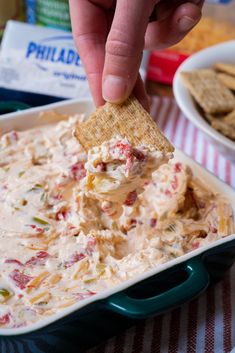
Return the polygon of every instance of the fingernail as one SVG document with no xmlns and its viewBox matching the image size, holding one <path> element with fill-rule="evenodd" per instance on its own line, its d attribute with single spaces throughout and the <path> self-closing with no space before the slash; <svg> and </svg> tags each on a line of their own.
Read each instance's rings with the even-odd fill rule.
<svg viewBox="0 0 235 353">
<path fill-rule="evenodd" d="M 181 18 L 178 22 L 179 30 L 183 32 L 185 32 L 191 29 L 191 28 L 198 22 L 194 20 L 196 19 L 193 19 L 187 16 L 185 16 Z"/>
<path fill-rule="evenodd" d="M 126 80 L 121 77 L 112 75 L 109 75 L 105 77 L 103 84 L 102 93 L 104 100 L 108 101 L 109 102 L 116 103 L 121 102 L 125 97 L 126 99 L 127 85 Z"/>
</svg>

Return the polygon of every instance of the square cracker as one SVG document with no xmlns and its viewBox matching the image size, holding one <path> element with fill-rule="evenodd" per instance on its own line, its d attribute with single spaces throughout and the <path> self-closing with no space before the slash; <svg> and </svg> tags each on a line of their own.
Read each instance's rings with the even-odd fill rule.
<svg viewBox="0 0 235 353">
<path fill-rule="evenodd" d="M 220 114 L 214 115 L 205 113 L 205 117 L 207 121 L 211 122 L 215 120 L 224 120 L 225 122 L 234 124 L 235 127 L 235 110 L 234 110 L 228 114 Z"/>
<path fill-rule="evenodd" d="M 205 113 L 205 117 L 208 122 L 210 123 L 215 120 L 219 119 L 220 120 L 224 118 L 225 116 L 225 114 L 218 114 L 216 115 Z"/>
<path fill-rule="evenodd" d="M 221 83 L 225 85 L 225 86 L 231 90 L 235 91 L 235 76 L 230 75 L 223 73 L 218 73 L 218 75 L 217 76 Z"/>
<path fill-rule="evenodd" d="M 224 119 L 222 120 L 221 120 L 215 119 L 217 120 L 212 121 L 211 126 L 212 124 L 212 127 L 216 129 L 216 130 L 220 132 L 227 137 L 235 141 L 235 124 L 233 125 L 227 123 Z"/>
<path fill-rule="evenodd" d="M 224 121 L 231 126 L 233 126 L 235 129 L 235 110 L 233 111 L 224 118 Z"/>
<path fill-rule="evenodd" d="M 107 103 L 103 106 L 97 109 L 85 122 L 78 124 L 76 129 L 75 134 L 81 145 L 87 150 L 92 147 L 100 145 L 104 142 L 107 141 L 116 136 L 120 136 L 129 140 L 134 146 L 138 146 L 142 145 L 152 147 L 166 153 L 174 151 L 174 147 L 171 144 L 159 129 L 151 117 L 134 96 L 130 96 L 123 104 L 117 104 Z"/>
<path fill-rule="evenodd" d="M 219 81 L 216 74 L 213 70 L 207 69 L 202 69 L 189 72 L 182 72 L 181 75 L 186 87 L 188 88 L 190 92 L 197 102 L 206 113 L 210 114 L 214 114 L 227 113 L 232 111 L 235 107 L 235 98 L 231 91 Z"/>
<path fill-rule="evenodd" d="M 212 128 L 213 127 L 227 137 L 235 141 L 235 110 L 223 118 L 217 119 L 215 117 L 213 121 L 211 121 Z"/>
<path fill-rule="evenodd" d="M 228 74 L 231 75 L 235 76 L 235 65 L 225 63 L 221 62 L 217 63 L 216 62 L 215 66 L 214 66 L 217 71 L 220 71 Z"/>
</svg>

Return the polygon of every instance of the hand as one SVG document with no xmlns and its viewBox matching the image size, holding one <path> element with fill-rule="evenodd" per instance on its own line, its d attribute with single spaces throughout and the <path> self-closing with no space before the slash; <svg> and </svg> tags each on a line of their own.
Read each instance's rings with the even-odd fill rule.
<svg viewBox="0 0 235 353">
<path fill-rule="evenodd" d="M 200 19 L 203 0 L 193 0 L 189 1 L 179 0 L 115 0 L 70 0 L 70 10 L 74 39 L 80 56 L 84 65 L 94 100 L 97 106 L 102 105 L 106 101 L 117 103 L 124 101 L 133 91 L 144 107 L 148 109 L 148 101 L 144 86 L 139 74 L 139 69 L 144 48 L 153 49 L 160 49 L 171 46 L 181 40 Z M 156 4 L 157 21 L 149 23 L 149 19 Z"/>
</svg>

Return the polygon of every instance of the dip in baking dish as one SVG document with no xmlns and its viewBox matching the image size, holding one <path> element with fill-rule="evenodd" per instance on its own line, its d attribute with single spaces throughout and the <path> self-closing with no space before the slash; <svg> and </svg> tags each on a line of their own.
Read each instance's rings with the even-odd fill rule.
<svg viewBox="0 0 235 353">
<path fill-rule="evenodd" d="M 171 161 L 167 162 L 170 156 L 161 156 L 142 147 L 135 149 L 125 140 L 115 139 L 89 151 L 87 155 L 72 134 L 81 116 L 74 116 L 64 121 L 22 132 L 12 131 L 2 136 L 0 140 L 0 298 L 0 328 L 10 328 L 24 326 L 53 314 L 75 303 L 183 254 L 233 233 L 232 209 L 226 200 L 213 192 L 200 180 L 194 178 L 190 169 L 185 165 Z M 158 168 L 151 176 L 151 172 Z"/>
</svg>

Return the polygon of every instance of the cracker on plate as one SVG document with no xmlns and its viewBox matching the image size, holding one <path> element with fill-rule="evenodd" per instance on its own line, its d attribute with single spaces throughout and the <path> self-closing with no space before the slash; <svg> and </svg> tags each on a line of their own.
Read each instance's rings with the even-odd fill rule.
<svg viewBox="0 0 235 353">
<path fill-rule="evenodd" d="M 235 91 L 235 76 L 230 75 L 223 73 L 219 73 L 217 76 L 218 78 L 221 82 L 223 84 L 228 88 L 231 90 Z"/>
<path fill-rule="evenodd" d="M 190 92 L 197 102 L 206 113 L 211 114 L 230 113 L 235 107 L 235 98 L 231 91 L 219 81 L 216 74 L 213 70 L 207 69 L 202 69 L 189 72 L 182 72 L 181 75 L 184 82 L 186 86 Z"/>
<path fill-rule="evenodd" d="M 233 111 L 224 118 L 224 121 L 229 124 L 229 125 L 234 127 L 235 129 L 235 110 Z"/>
<path fill-rule="evenodd" d="M 216 66 L 214 66 L 217 71 L 220 71 L 228 74 L 231 75 L 235 76 L 235 65 L 231 64 L 223 63 L 224 62 L 219 62 L 214 65 Z"/>
<path fill-rule="evenodd" d="M 225 114 L 216 114 L 218 115 L 213 114 L 215 115 L 206 113 L 204 115 L 207 121 L 210 123 L 215 120 L 219 119 L 223 119 L 225 116 Z"/>
<path fill-rule="evenodd" d="M 232 126 L 223 120 L 215 119 L 211 124 L 213 128 L 220 132 L 227 137 L 235 141 L 235 126 Z"/>
<path fill-rule="evenodd" d="M 79 123 L 76 129 L 75 134 L 81 145 L 87 150 L 92 147 L 100 145 L 104 142 L 116 136 L 120 136 L 126 138 L 135 146 L 145 145 L 146 146 L 152 147 L 163 152 L 173 152 L 174 148 L 171 144 L 159 129 L 151 117 L 134 96 L 130 96 L 123 104 L 116 104 L 108 103 L 97 109 L 84 123 Z"/>
<path fill-rule="evenodd" d="M 229 114 L 222 118 L 218 119 L 214 118 L 211 122 L 212 127 L 216 128 L 215 129 L 231 139 L 235 141 L 235 110 Z"/>
</svg>

